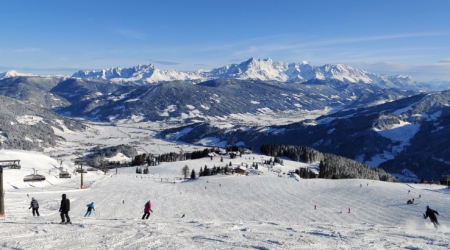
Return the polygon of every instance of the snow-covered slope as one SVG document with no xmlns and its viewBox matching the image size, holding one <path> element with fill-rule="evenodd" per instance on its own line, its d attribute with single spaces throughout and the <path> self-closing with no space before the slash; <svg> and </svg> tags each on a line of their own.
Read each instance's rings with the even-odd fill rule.
<svg viewBox="0 0 450 250">
<path fill-rule="evenodd" d="M 337 80 L 352 83 L 357 83 L 380 84 L 384 86 L 409 85 L 416 83 L 410 76 L 389 76 L 371 73 L 341 64 L 329 64 L 317 67 L 312 65 L 306 61 L 298 63 L 275 62 L 270 59 L 258 59 L 252 58 L 239 64 L 232 64 L 210 70 L 199 70 L 192 72 L 181 72 L 170 69 L 165 71 L 157 69 L 154 65 L 140 65 L 130 68 L 115 68 L 105 69 L 99 72 L 93 71 L 79 71 L 73 74 L 72 77 L 85 78 L 106 79 L 123 82 L 140 81 L 149 83 L 174 80 L 181 80 L 197 82 L 213 79 L 224 78 L 247 79 L 254 79 L 285 82 L 302 82 L 315 79 L 324 80 Z"/>
<path fill-rule="evenodd" d="M 231 161 L 233 166 L 262 160 L 261 155 L 247 155 L 237 159 L 224 158 L 224 163 L 219 162 L 221 157 L 166 163 L 150 168 L 150 175 L 136 175 L 133 168 L 121 168 L 106 176 L 89 173 L 84 176 L 99 176 L 87 189 L 79 190 L 75 178 L 41 186 L 36 183 L 30 183 L 23 187 L 23 182 L 13 179 L 18 170 L 5 170 L 4 181 L 6 218 L 0 218 L 0 241 L 4 249 L 250 249 L 445 249 L 449 247 L 450 203 L 448 190 L 436 185 L 405 184 L 363 180 L 296 179 L 270 171 L 261 165 L 259 169 L 264 175 L 218 175 L 199 178 L 193 181 L 180 181 L 181 169 L 186 165 L 198 172 L 200 166 L 217 166 Z M 59 203 L 64 192 L 71 201 L 70 215 L 73 225 L 54 225 L 49 222 L 59 222 Z M 427 204 L 438 210 L 441 227 L 435 230 L 429 220 L 424 220 L 422 216 Z M 38 219 L 33 217 L 28 209 L 32 197 L 39 201 L 41 215 Z M 148 220 L 141 220 L 144 204 L 151 199 L 153 212 Z M 95 203 L 95 212 L 88 218 L 83 217 L 88 203 Z M 54 168 L 45 159 L 32 154 L 28 158 L 43 162 L 42 168 Z M 286 167 L 280 167 L 283 172 L 301 166 L 295 162 L 285 161 Z M 416 205 L 406 205 L 406 201 L 414 197 Z"/>
<path fill-rule="evenodd" d="M 32 151 L 16 150 L 0 150 L 0 160 L 20 160 L 21 169 L 13 169 L 5 168 L 4 173 L 4 189 L 13 191 L 28 190 L 32 193 L 41 190 L 41 193 L 44 189 L 48 191 L 56 188 L 61 185 L 67 185 L 80 186 L 80 175 L 73 171 L 77 168 L 73 162 L 66 160 L 62 162 L 62 164 L 55 159 L 41 153 Z M 95 171 L 84 176 L 84 185 L 89 186 L 97 180 L 103 177 L 103 172 L 99 171 Z M 24 182 L 23 180 L 25 176 L 33 174 L 42 175 L 45 177 L 45 181 L 39 182 Z M 59 172 L 60 167 L 71 174 L 73 178 L 69 179 L 59 179 Z"/>
</svg>

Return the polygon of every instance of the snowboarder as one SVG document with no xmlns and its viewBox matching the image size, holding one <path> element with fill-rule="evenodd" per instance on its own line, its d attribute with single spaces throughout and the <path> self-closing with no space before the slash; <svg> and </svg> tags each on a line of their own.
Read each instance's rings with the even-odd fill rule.
<svg viewBox="0 0 450 250">
<path fill-rule="evenodd" d="M 94 203 L 95 202 L 92 202 L 86 206 L 88 207 L 87 210 L 87 211 L 85 215 L 83 216 L 86 217 L 91 215 L 91 211 L 94 210 L 95 212 Z"/>
<path fill-rule="evenodd" d="M 34 197 L 32 197 L 32 201 L 31 201 L 29 209 L 33 208 L 32 209 L 33 216 L 36 216 L 34 215 L 40 216 L 38 209 L 39 209 L 39 205 L 37 201 Z"/>
<path fill-rule="evenodd" d="M 71 224 L 70 218 L 68 214 L 70 210 L 70 200 L 66 198 L 66 194 L 62 194 L 62 196 L 61 205 L 59 210 L 61 218 L 61 223 L 59 224 Z M 67 223 L 66 221 L 67 219 Z"/>
<path fill-rule="evenodd" d="M 410 200 L 408 200 L 407 202 L 408 206 L 410 204 L 414 204 L 414 199 Z"/>
<path fill-rule="evenodd" d="M 433 223 L 435 228 L 437 228 L 439 225 L 439 223 L 435 214 L 439 215 L 440 214 L 436 211 L 432 209 L 428 206 L 426 206 L 427 209 L 425 213 L 423 214 L 424 218 L 425 219 L 429 217 L 431 222 Z"/>
<path fill-rule="evenodd" d="M 144 211 L 144 216 L 143 214 L 142 219 L 148 219 L 150 215 L 150 212 L 153 212 L 151 208 L 151 204 L 150 200 L 145 204 Z"/>
</svg>

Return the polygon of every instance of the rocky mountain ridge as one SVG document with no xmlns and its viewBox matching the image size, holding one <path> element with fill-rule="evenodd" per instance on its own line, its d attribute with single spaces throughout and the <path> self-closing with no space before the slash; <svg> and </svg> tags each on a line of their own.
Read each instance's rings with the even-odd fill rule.
<svg viewBox="0 0 450 250">
<path fill-rule="evenodd" d="M 405 86 L 409 86 L 417 83 L 412 77 L 403 75 L 395 76 L 390 76 L 372 73 L 341 64 L 327 64 L 323 66 L 316 67 L 305 61 L 299 63 L 275 62 L 271 59 L 258 59 L 253 58 L 238 64 L 232 64 L 210 70 L 199 70 L 191 72 L 180 72 L 172 69 L 166 70 L 157 69 L 154 64 L 144 65 L 140 65 L 129 68 L 124 68 L 118 67 L 114 68 L 104 69 L 98 72 L 94 71 L 78 71 L 71 76 L 75 78 L 100 79 L 105 79 L 117 82 L 132 82 L 153 83 L 178 80 L 193 82 L 201 82 L 214 79 L 220 79 L 224 78 L 229 79 L 272 81 L 292 83 L 299 83 L 315 79 L 322 80 L 337 80 L 348 83 L 357 83 L 378 84 L 386 87 Z"/>
</svg>

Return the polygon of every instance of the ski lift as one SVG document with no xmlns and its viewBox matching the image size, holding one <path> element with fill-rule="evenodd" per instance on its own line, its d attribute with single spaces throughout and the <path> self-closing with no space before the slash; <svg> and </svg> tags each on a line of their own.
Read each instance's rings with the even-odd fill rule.
<svg viewBox="0 0 450 250">
<path fill-rule="evenodd" d="M 71 174 L 67 171 L 61 171 L 59 174 L 59 178 L 71 178 Z"/>
<path fill-rule="evenodd" d="M 0 167 L 6 168 L 9 167 L 11 169 L 21 169 L 20 160 L 1 160 L 0 163 Z"/>
<path fill-rule="evenodd" d="M 23 178 L 24 182 L 35 181 L 43 181 L 45 180 L 45 176 L 44 175 L 40 175 L 35 172 L 37 172 L 33 167 L 34 173 L 35 174 L 27 175 Z"/>
<path fill-rule="evenodd" d="M 83 168 L 84 169 L 80 168 L 77 168 L 76 171 L 78 173 L 87 173 L 87 170 Z"/>
</svg>

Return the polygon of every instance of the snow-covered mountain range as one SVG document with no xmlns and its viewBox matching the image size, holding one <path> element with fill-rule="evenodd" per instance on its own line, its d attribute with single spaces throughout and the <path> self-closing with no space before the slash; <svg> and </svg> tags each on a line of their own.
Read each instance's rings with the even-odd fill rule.
<svg viewBox="0 0 450 250">
<path fill-rule="evenodd" d="M 152 83 L 164 81 L 181 80 L 185 81 L 200 82 L 208 80 L 222 78 L 245 79 L 254 79 L 266 81 L 274 81 L 294 83 L 307 81 L 316 79 L 323 80 L 337 80 L 350 83 L 356 83 L 379 84 L 390 87 L 394 86 L 415 84 L 415 80 L 412 77 L 403 75 L 394 76 L 390 76 L 372 73 L 341 64 L 328 64 L 316 67 L 305 61 L 299 63 L 275 62 L 271 59 L 258 59 L 252 58 L 239 64 L 232 64 L 210 70 L 199 70 L 191 72 L 180 72 L 172 69 L 166 70 L 157 69 L 153 64 L 145 65 L 140 65 L 130 68 L 123 68 L 118 67 L 114 68 L 104 69 L 98 72 L 94 71 L 78 71 L 71 76 L 77 78 L 104 79 L 121 82 L 134 82 L 138 81 L 146 83 Z"/>
</svg>

